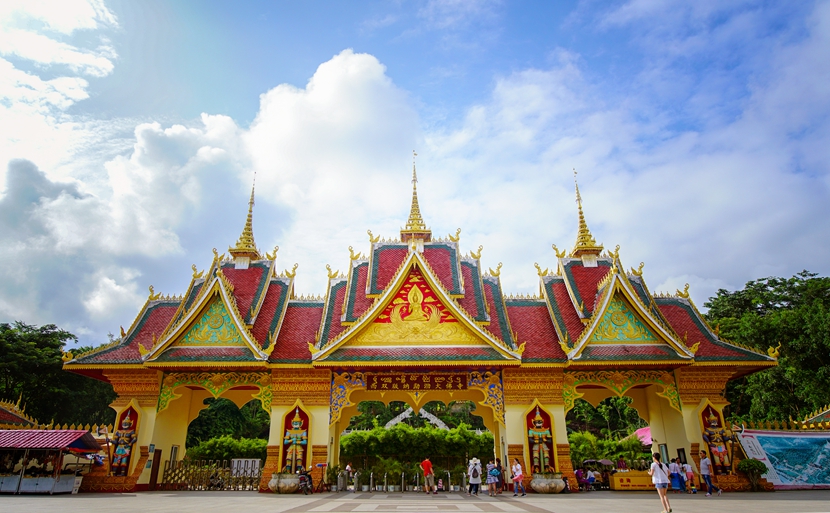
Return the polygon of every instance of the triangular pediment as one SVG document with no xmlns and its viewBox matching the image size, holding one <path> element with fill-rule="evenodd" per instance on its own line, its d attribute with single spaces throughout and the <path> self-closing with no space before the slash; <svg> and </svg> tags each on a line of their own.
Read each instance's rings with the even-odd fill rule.
<svg viewBox="0 0 830 513">
<path fill-rule="evenodd" d="M 398 359 L 415 362 L 419 356 L 428 359 L 441 358 L 442 354 L 456 361 L 465 361 L 465 354 L 469 361 L 520 361 L 520 353 L 481 327 L 465 313 L 443 288 L 417 253 L 413 251 L 384 292 L 363 317 L 336 338 L 321 347 L 312 349 L 314 362 L 333 361 L 343 362 L 354 356 L 359 361 Z"/>
<path fill-rule="evenodd" d="M 192 307 L 185 313 L 177 324 L 168 328 L 163 337 L 144 358 L 147 363 L 189 363 L 187 364 L 218 362 L 228 363 L 235 362 L 240 363 L 262 361 L 268 359 L 248 329 L 221 279 L 217 276 L 209 282 Z"/>
<path fill-rule="evenodd" d="M 602 291 L 595 312 L 589 320 L 575 347 L 569 354 L 570 359 L 618 360 L 623 359 L 653 361 L 690 360 L 694 355 L 678 338 L 668 325 L 657 318 L 640 302 L 635 293 L 619 275 L 613 275 Z"/>
</svg>

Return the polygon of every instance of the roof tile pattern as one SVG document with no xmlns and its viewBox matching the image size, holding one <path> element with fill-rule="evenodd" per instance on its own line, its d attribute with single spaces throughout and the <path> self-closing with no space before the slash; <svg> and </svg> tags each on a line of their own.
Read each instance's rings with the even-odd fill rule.
<svg viewBox="0 0 830 513">
<path fill-rule="evenodd" d="M 511 325 L 516 334 L 518 344 L 526 343 L 522 358 L 523 362 L 564 362 L 568 359 L 559 345 L 557 336 L 546 305 L 542 300 L 537 301 L 525 300 L 506 300 L 506 306 Z"/>
<path fill-rule="evenodd" d="M 346 302 L 345 322 L 355 322 L 373 303 L 371 298 L 366 295 L 366 283 L 368 276 L 369 266 L 369 262 L 362 262 L 357 264 L 352 268 Z"/>
<path fill-rule="evenodd" d="M 457 299 L 458 304 L 467 311 L 474 320 L 481 322 L 487 321 L 488 317 L 485 302 L 484 293 L 482 289 L 480 270 L 476 263 L 465 261 L 461 261 L 461 269 L 465 287 L 465 293 L 463 297 Z"/>
<path fill-rule="evenodd" d="M 485 299 L 489 308 L 491 320 L 490 324 L 484 327 L 498 339 L 504 341 L 508 347 L 516 348 L 508 321 L 507 313 L 505 309 L 499 280 L 495 277 L 486 277 L 483 281 L 485 295 Z"/>
<path fill-rule="evenodd" d="M 374 249 L 371 261 L 372 267 L 370 280 L 369 293 L 374 295 L 381 294 L 394 276 L 408 254 L 408 246 L 401 244 L 378 244 Z"/>
<path fill-rule="evenodd" d="M 657 345 L 633 344 L 629 345 L 619 344 L 604 344 L 600 345 L 588 345 L 580 356 L 579 361 L 586 360 L 661 360 L 682 360 L 680 356 L 670 347 L 666 345 Z"/>
<path fill-rule="evenodd" d="M 321 335 L 320 340 L 324 341 L 324 345 L 339 335 L 347 326 L 341 322 L 341 314 L 346 292 L 347 280 L 340 280 L 331 285 L 328 296 L 326 299 L 325 317 L 322 321 Z"/>
<path fill-rule="evenodd" d="M 659 298 L 654 298 L 659 308 L 674 330 L 682 337 L 686 337 L 687 342 L 691 347 L 694 343 L 701 342 L 695 357 L 695 361 L 730 360 L 739 360 L 762 361 L 771 359 L 764 356 L 724 342 L 717 339 L 711 334 L 687 300 L 680 298 Z"/>
<path fill-rule="evenodd" d="M 30 425 L 33 423 L 30 421 L 4 408 L 0 404 L 0 424 Z"/>
<path fill-rule="evenodd" d="M 409 347 L 405 348 L 389 347 L 345 347 L 339 348 L 326 358 L 325 362 L 413 362 L 417 364 L 426 363 L 452 362 L 469 360 L 476 361 L 502 361 L 506 358 L 490 346 L 466 346 L 457 348 L 437 347 Z"/>
<path fill-rule="evenodd" d="M 258 313 L 253 327 L 251 331 L 255 338 L 260 344 L 261 347 L 266 348 L 269 346 L 269 341 L 274 332 L 279 329 L 282 315 L 288 296 L 289 284 L 283 281 L 284 279 L 272 279 L 269 284 L 261 307 Z"/>
<path fill-rule="evenodd" d="M 251 263 L 247 269 L 235 269 L 233 263 L 227 263 L 222 265 L 222 271 L 234 288 L 233 293 L 236 300 L 238 309 L 247 324 L 251 324 L 251 307 L 257 305 L 266 287 L 270 262 L 260 261 Z"/>
<path fill-rule="evenodd" d="M 311 354 L 308 347 L 308 343 L 314 343 L 316 333 L 320 326 L 324 308 L 323 302 L 313 302 L 289 301 L 283 322 L 273 351 L 270 356 L 269 361 L 279 363 L 311 363 Z"/>
<path fill-rule="evenodd" d="M 593 312 L 597 295 L 597 285 L 609 272 L 612 262 L 608 259 L 599 259 L 597 263 L 597 267 L 585 267 L 580 259 L 571 260 L 564 264 L 564 277 L 569 283 L 574 294 L 577 304 L 582 303 L 587 315 Z"/>
<path fill-rule="evenodd" d="M 434 272 L 434 274 L 439 281 L 451 295 L 459 295 L 463 293 L 459 273 L 459 262 L 456 245 L 448 243 L 429 243 L 424 245 L 423 256 Z"/>
<path fill-rule="evenodd" d="M 568 337 L 568 344 L 572 347 L 582 333 L 584 326 L 572 302 L 564 281 L 561 277 L 554 277 L 544 282 L 547 296 L 550 302 L 550 306 L 555 318 L 561 329 L 564 329 Z"/>
<path fill-rule="evenodd" d="M 174 346 L 166 350 L 154 360 L 154 363 L 175 363 L 208 361 L 217 362 L 254 362 L 258 361 L 249 347 L 178 347 Z"/>
<path fill-rule="evenodd" d="M 0 449 L 65 449 L 69 448 L 81 450 L 98 451 L 102 448 L 87 430 L 1 430 L 0 435 Z"/>
<path fill-rule="evenodd" d="M 160 300 L 149 302 L 139 315 L 135 327 L 119 345 L 80 358 L 72 363 L 83 364 L 136 363 L 141 363 L 141 356 L 138 349 L 138 344 L 149 350 L 153 344 L 153 334 L 157 337 L 162 334 L 175 314 L 179 306 L 179 300 Z"/>
</svg>

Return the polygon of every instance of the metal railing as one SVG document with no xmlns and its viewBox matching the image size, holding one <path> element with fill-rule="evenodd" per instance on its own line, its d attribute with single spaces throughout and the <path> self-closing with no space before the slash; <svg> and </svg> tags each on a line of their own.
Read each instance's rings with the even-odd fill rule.
<svg viewBox="0 0 830 513">
<path fill-rule="evenodd" d="M 161 490 L 196 490 L 253 491 L 258 490 L 262 474 L 261 464 L 258 460 L 251 461 L 249 460 L 241 461 L 240 464 L 232 467 L 227 460 L 210 460 L 188 461 L 164 462 L 164 468 L 161 482 L 159 486 Z"/>
</svg>

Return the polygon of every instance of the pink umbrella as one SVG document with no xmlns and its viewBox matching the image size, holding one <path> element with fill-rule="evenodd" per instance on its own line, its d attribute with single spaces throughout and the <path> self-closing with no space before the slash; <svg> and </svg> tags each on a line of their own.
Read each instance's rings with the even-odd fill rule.
<svg viewBox="0 0 830 513">
<path fill-rule="evenodd" d="M 646 427 L 636 430 L 634 433 L 644 445 L 648 446 L 652 445 L 653 441 L 652 440 L 650 427 Z"/>
</svg>

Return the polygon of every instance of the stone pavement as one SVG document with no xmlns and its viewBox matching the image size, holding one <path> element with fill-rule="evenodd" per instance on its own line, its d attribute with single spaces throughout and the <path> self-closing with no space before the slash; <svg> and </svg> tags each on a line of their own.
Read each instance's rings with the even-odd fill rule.
<svg viewBox="0 0 830 513">
<path fill-rule="evenodd" d="M 606 511 L 624 513 L 659 513 L 661 509 L 656 492 L 611 492 L 605 491 L 567 495 L 529 495 L 523 498 L 502 495 L 497 498 L 471 497 L 458 493 L 429 496 L 422 494 L 345 493 L 283 496 L 248 492 L 148 492 L 132 494 L 81 494 L 73 496 L 0 496 L 0 510 L 4 513 L 154 513 L 158 512 L 195 513 L 239 513 L 256 510 L 271 513 L 323 513 L 336 512 L 423 513 L 439 512 L 486 513 L 593 513 Z M 736 493 L 707 498 L 703 495 L 669 495 L 675 513 L 830 513 L 830 490 L 763 493 Z"/>
</svg>

